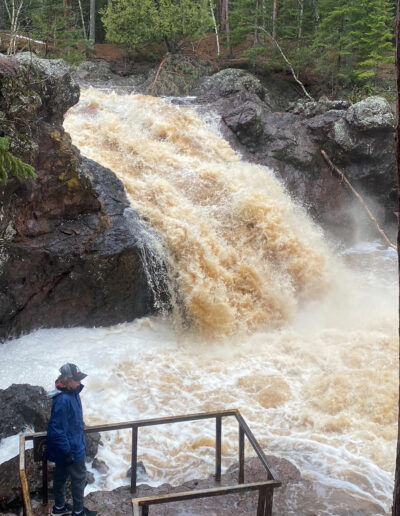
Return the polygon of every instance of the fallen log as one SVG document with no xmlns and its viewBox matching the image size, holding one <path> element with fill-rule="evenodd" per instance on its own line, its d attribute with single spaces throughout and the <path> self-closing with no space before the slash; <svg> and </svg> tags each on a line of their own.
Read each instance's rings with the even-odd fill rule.
<svg viewBox="0 0 400 516">
<path fill-rule="evenodd" d="M 336 172 L 347 186 L 357 198 L 360 202 L 371 220 L 375 225 L 378 231 L 381 235 L 389 247 L 390 247 L 397 251 L 397 247 L 392 243 L 386 234 L 380 226 L 378 222 L 370 210 L 362 197 L 352 185 L 343 172 L 337 166 L 333 164 L 324 150 L 321 150 L 321 154 L 332 170 Z"/>
</svg>

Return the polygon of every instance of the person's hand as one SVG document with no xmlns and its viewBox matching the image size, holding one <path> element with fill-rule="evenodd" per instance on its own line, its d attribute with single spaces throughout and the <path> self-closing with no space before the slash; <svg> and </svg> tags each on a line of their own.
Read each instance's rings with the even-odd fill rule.
<svg viewBox="0 0 400 516">
<path fill-rule="evenodd" d="M 73 454 L 71 453 L 70 453 L 66 455 L 65 460 L 65 465 L 68 466 L 72 464 L 73 464 L 74 460 Z"/>
</svg>

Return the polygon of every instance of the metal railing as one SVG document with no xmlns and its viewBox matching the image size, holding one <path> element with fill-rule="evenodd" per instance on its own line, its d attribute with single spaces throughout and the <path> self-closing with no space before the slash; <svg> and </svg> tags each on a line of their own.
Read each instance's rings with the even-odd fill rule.
<svg viewBox="0 0 400 516">
<path fill-rule="evenodd" d="M 257 512 L 257 516 L 272 516 L 273 489 L 281 486 L 272 468 L 268 465 L 266 456 L 238 409 L 224 411 L 212 412 L 125 422 L 121 423 L 91 426 L 85 428 L 85 433 L 91 433 L 130 429 L 132 433 L 131 466 L 131 493 L 136 493 L 137 485 L 137 459 L 138 431 L 140 427 L 151 426 L 208 419 L 215 419 L 216 427 L 215 464 L 215 482 L 221 482 L 222 432 L 222 417 L 235 417 L 239 426 L 238 438 L 239 446 L 238 459 L 239 463 L 238 480 L 239 485 L 219 487 L 202 490 L 187 491 L 183 493 L 176 493 L 131 499 L 135 516 L 148 516 L 149 505 L 206 497 L 217 496 L 240 492 L 257 490 L 259 494 Z M 45 448 L 46 431 L 41 433 L 25 434 L 20 435 L 20 474 L 25 516 L 33 516 L 28 484 L 25 469 L 25 441 L 34 440 L 34 461 L 42 461 L 42 470 L 43 490 L 42 497 L 44 505 L 48 503 L 48 486 L 47 463 Z M 244 484 L 245 435 L 249 441 L 267 473 L 268 481 Z"/>
</svg>

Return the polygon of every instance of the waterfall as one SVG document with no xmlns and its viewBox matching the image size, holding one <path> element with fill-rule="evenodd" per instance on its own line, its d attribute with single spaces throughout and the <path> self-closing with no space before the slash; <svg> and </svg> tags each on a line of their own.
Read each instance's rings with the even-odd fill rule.
<svg viewBox="0 0 400 516">
<path fill-rule="evenodd" d="M 69 111 L 64 126 L 82 153 L 114 171 L 124 183 L 132 205 L 161 238 L 165 255 L 163 256 L 171 292 L 180 292 L 173 301 L 176 314 L 182 313 L 194 328 L 209 336 L 228 336 L 258 329 L 279 327 L 294 317 L 301 301 L 321 296 L 332 281 L 331 257 L 320 232 L 303 211 L 289 196 L 269 168 L 247 163 L 191 109 L 173 106 L 163 99 L 140 95 L 119 95 L 90 89 L 82 93 L 81 102 Z"/>
</svg>

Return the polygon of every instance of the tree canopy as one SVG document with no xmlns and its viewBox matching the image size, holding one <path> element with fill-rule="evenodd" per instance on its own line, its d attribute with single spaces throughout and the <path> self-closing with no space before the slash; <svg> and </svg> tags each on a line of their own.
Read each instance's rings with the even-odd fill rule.
<svg viewBox="0 0 400 516">
<path fill-rule="evenodd" d="M 217 40 L 216 53 L 230 57 L 233 48 L 236 57 L 246 56 L 264 63 L 267 69 L 278 63 L 285 65 L 277 48 L 280 47 L 300 75 L 310 73 L 335 89 L 337 84 L 360 85 L 371 83 L 385 64 L 394 62 L 394 48 L 395 0 L 0 0 L 0 13 L 6 21 L 5 26 L 13 33 L 21 32 L 45 41 L 48 56 L 60 55 L 71 60 L 83 59 L 94 42 L 109 41 L 130 50 L 141 50 L 154 44 L 164 43 L 168 52 L 178 52 L 181 40 L 201 38 L 213 32 Z"/>
</svg>

